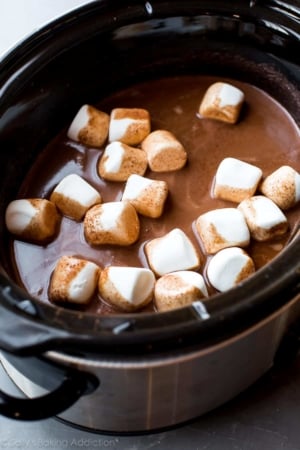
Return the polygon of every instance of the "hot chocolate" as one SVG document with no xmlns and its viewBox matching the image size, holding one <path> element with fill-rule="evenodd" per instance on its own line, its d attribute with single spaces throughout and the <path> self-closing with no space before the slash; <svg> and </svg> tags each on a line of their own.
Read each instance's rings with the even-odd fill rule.
<svg viewBox="0 0 300 450">
<path fill-rule="evenodd" d="M 145 254 L 145 244 L 151 239 L 165 235 L 176 227 L 184 231 L 201 255 L 201 266 L 198 271 L 206 278 L 207 263 L 211 257 L 206 255 L 197 236 L 193 225 L 197 217 L 210 210 L 219 208 L 236 207 L 236 203 L 214 198 L 212 191 L 217 168 L 222 160 L 227 157 L 237 158 L 259 167 L 265 177 L 283 165 L 289 165 L 300 172 L 300 136 L 298 126 L 284 108 L 264 92 L 251 85 L 233 80 L 227 80 L 243 91 L 245 99 L 238 122 L 234 124 L 200 117 L 198 113 L 199 105 L 208 87 L 218 80 L 212 77 L 194 75 L 154 80 L 127 88 L 99 102 L 96 107 L 108 114 L 114 108 L 145 108 L 151 114 L 151 128 L 169 130 L 183 144 L 188 156 L 187 164 L 179 170 L 160 173 L 153 172 L 148 167 L 145 177 L 167 182 L 169 191 L 162 216 L 157 218 L 140 216 L 140 234 L 137 242 L 126 247 L 109 245 L 94 246 L 87 243 L 82 222 L 62 217 L 58 236 L 47 245 L 37 245 L 11 238 L 11 256 L 16 280 L 31 294 L 42 301 L 48 301 L 49 282 L 57 261 L 61 256 L 70 255 L 81 257 L 97 264 L 102 268 L 110 265 L 119 266 L 149 267 Z M 83 145 L 68 138 L 65 129 L 43 151 L 22 184 L 19 194 L 20 198 L 49 198 L 54 189 L 64 176 L 73 173 L 80 175 L 99 191 L 104 202 L 121 201 L 125 182 L 104 181 L 97 172 L 97 167 L 105 146 L 97 149 Z M 253 260 L 257 270 L 270 261 L 283 249 L 299 219 L 299 205 L 285 212 L 289 225 L 289 232 L 268 242 L 257 242 L 252 240 L 246 250 Z M 98 314 L 119 312 L 96 295 L 85 310 Z M 216 292 L 207 281 L 209 294 Z M 152 303 L 142 310 L 154 310 Z"/>
</svg>

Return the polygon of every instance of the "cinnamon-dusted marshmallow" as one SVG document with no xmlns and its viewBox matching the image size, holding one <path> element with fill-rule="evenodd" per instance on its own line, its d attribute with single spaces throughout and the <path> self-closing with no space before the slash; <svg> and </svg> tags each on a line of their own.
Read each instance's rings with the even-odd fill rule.
<svg viewBox="0 0 300 450">
<path fill-rule="evenodd" d="M 196 230 L 202 242 L 204 248 L 207 254 L 213 254 L 224 248 L 236 246 L 243 247 L 248 246 L 250 239 L 250 233 L 243 215 L 237 208 L 220 208 L 222 209 L 211 210 L 199 216 L 195 222 Z"/>
<path fill-rule="evenodd" d="M 89 146 L 96 147 L 101 147 L 105 142 L 108 136 L 109 124 L 109 115 L 102 111 L 101 111 L 90 105 L 84 104 L 79 110 L 73 120 L 68 130 L 67 134 L 69 138 L 82 143 Z"/>
<path fill-rule="evenodd" d="M 186 270 L 198 268 L 200 264 L 200 258 L 194 246 L 190 240 L 182 230 L 178 228 L 175 228 L 164 236 L 150 240 L 145 246 L 145 251 L 148 261 L 150 267 L 157 275 L 161 276 L 167 273 L 180 270 Z"/>
<path fill-rule="evenodd" d="M 109 142 L 120 141 L 129 145 L 139 145 L 145 137 L 150 133 L 151 126 L 150 119 L 150 115 L 147 110 L 139 108 L 116 108 L 111 111 L 109 130 Z"/>
<path fill-rule="evenodd" d="M 214 119 L 233 124 L 237 122 L 244 99 L 244 93 L 236 87 L 228 83 L 222 82 L 216 82 L 208 88 L 203 98 L 199 108 L 199 112 L 202 117 Z"/>
<path fill-rule="evenodd" d="M 212 286 L 219 291 L 224 292 L 234 287 L 255 272 L 255 267 L 252 259 L 243 249 L 236 247 L 223 249 L 213 256 L 209 262 L 207 269 L 207 277 Z"/>
<path fill-rule="evenodd" d="M 261 192 L 279 206 L 282 210 L 286 210 L 293 206 L 300 201 L 300 174 L 290 166 L 282 166 L 279 168 L 264 179 L 260 186 Z"/>
<path fill-rule="evenodd" d="M 238 209 L 243 213 L 251 234 L 251 237 L 258 241 L 264 241 L 269 240 L 277 236 L 280 236 L 286 233 L 289 227 L 287 219 L 283 213 L 275 203 L 267 197 L 258 195 L 250 198 L 243 201 L 238 205 Z"/>
<path fill-rule="evenodd" d="M 95 206 L 88 210 L 84 219 L 84 232 L 86 240 L 92 245 L 111 244 L 125 246 L 133 244 L 139 238 L 140 225 L 137 213 L 134 207 L 128 201 L 122 201 L 118 202 L 110 202 Z"/>
<path fill-rule="evenodd" d="M 127 267 L 109 266 L 102 271 L 99 280 L 98 287 L 99 293 L 104 300 L 124 311 L 133 312 L 145 306 L 152 300 L 155 282 L 155 278 L 153 272 L 147 268 Z"/>
<path fill-rule="evenodd" d="M 143 150 L 129 146 L 123 143 L 116 141 L 107 146 L 98 164 L 98 173 L 103 179 L 111 181 L 126 181 L 131 174 L 135 174 L 144 175 L 147 168 L 147 155 Z"/>
<path fill-rule="evenodd" d="M 72 256 L 62 256 L 57 263 L 51 278 L 49 289 L 49 297 L 52 302 L 67 302 L 77 304 L 88 304 L 90 301 L 97 287 L 100 270 L 99 266 L 92 262 Z"/>
<path fill-rule="evenodd" d="M 192 271 L 179 271 L 163 275 L 156 283 L 154 292 L 155 300 L 155 305 L 158 311 L 166 311 L 183 307 L 192 303 L 195 301 L 208 297 L 207 289 L 203 277 L 199 273 Z"/>
<path fill-rule="evenodd" d="M 131 175 L 128 179 L 124 190 L 122 200 L 127 200 L 134 206 L 138 213 L 142 214 L 142 215 L 154 218 L 160 217 L 163 211 L 164 204 L 168 194 L 168 187 L 166 181 L 154 180 L 137 175 Z"/>
<path fill-rule="evenodd" d="M 49 199 L 55 204 L 62 214 L 75 220 L 80 221 L 83 217 L 88 209 L 96 204 L 98 204 L 102 201 L 100 193 L 86 181 L 83 178 L 76 174 L 70 174 L 63 178 L 53 191 Z"/>
<path fill-rule="evenodd" d="M 143 150 L 146 152 L 150 169 L 155 172 L 165 172 L 179 170 L 186 164 L 187 158 L 187 154 L 185 149 L 181 143 L 177 139 L 174 134 L 166 130 L 156 130 L 149 134 L 145 140 L 141 144 Z"/>
<path fill-rule="evenodd" d="M 259 182 L 262 176 L 262 170 L 255 166 L 235 158 L 227 157 L 219 165 L 215 177 L 213 191 L 214 197 L 238 203 L 247 198 L 253 196 L 257 188 Z"/>
<path fill-rule="evenodd" d="M 29 198 L 27 199 L 20 199 L 10 202 L 5 213 L 5 220 L 6 226 L 9 232 L 17 236 L 21 239 L 42 243 L 52 238 L 56 234 L 60 218 L 58 212 L 54 203 L 46 199 L 36 198 Z"/>
</svg>

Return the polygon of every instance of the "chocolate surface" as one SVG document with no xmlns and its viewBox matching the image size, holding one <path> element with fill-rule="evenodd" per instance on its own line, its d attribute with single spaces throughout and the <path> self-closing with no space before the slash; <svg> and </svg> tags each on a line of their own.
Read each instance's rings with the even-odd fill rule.
<svg viewBox="0 0 300 450">
<path fill-rule="evenodd" d="M 12 239 L 11 254 L 16 280 L 34 296 L 48 302 L 47 292 L 50 278 L 59 257 L 63 255 L 76 255 L 95 262 L 102 267 L 109 265 L 148 266 L 143 249 L 148 240 L 165 234 L 177 226 L 186 232 L 200 253 L 202 262 L 200 271 L 205 277 L 207 259 L 194 232 L 193 223 L 199 215 L 209 210 L 237 205 L 233 203 L 213 198 L 211 193 L 215 172 L 222 159 L 231 156 L 261 167 L 265 177 L 282 165 L 290 165 L 300 172 L 300 138 L 298 126 L 284 108 L 265 93 L 250 85 L 236 81 L 226 80 L 244 91 L 245 101 L 238 124 L 232 125 L 200 117 L 197 113 L 204 92 L 213 82 L 221 80 L 212 77 L 194 76 L 182 76 L 152 81 L 131 87 L 99 102 L 96 107 L 108 113 L 114 108 L 146 108 L 151 114 L 152 130 L 165 129 L 171 131 L 183 144 L 188 154 L 188 163 L 182 170 L 168 173 L 153 173 L 148 169 L 144 176 L 168 182 L 169 192 L 162 218 L 151 219 L 140 216 L 141 232 L 137 243 L 126 248 L 108 245 L 95 247 L 88 245 L 84 237 L 82 223 L 63 217 L 57 238 L 45 247 Z M 97 172 L 97 163 L 104 149 L 88 148 L 67 138 L 65 129 L 40 154 L 35 164 L 25 178 L 19 193 L 20 198 L 39 197 L 48 198 L 56 185 L 66 174 L 77 173 L 100 191 L 103 202 L 120 201 L 125 183 L 106 182 L 100 178 Z M 254 260 L 256 270 L 269 262 L 282 250 L 299 218 L 299 205 L 286 212 L 290 228 L 288 234 L 282 238 L 266 243 L 252 242 L 247 250 Z M 115 312 L 112 308 L 95 296 L 88 311 L 100 314 Z M 151 304 L 146 310 L 154 309 Z M 209 292 L 213 294 L 213 290 L 208 286 Z"/>
</svg>

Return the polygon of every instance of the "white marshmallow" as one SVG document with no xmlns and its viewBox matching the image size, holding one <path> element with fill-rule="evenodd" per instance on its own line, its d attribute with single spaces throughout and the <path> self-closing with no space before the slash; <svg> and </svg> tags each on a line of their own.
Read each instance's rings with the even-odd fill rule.
<svg viewBox="0 0 300 450">
<path fill-rule="evenodd" d="M 91 206 L 101 203 L 102 199 L 100 193 L 81 177 L 76 174 L 70 174 L 63 178 L 53 191 L 49 199 L 55 204 L 62 214 L 75 220 L 80 221 Z"/>
<path fill-rule="evenodd" d="M 99 292 L 102 298 L 109 303 L 125 311 L 134 311 L 147 305 L 152 300 L 155 282 L 155 277 L 152 271 L 146 268 L 126 267 L 109 266 L 102 271 L 100 276 L 98 286 Z"/>
<path fill-rule="evenodd" d="M 219 95 L 219 101 L 220 99 L 219 105 L 222 109 L 223 108 L 227 106 L 236 106 L 240 104 L 244 99 L 244 95 L 242 91 L 234 86 L 231 85 L 227 83 L 222 83 L 221 90 L 220 88 Z"/>
<path fill-rule="evenodd" d="M 134 108 L 116 108 L 111 111 L 111 115 L 109 129 L 109 142 L 120 141 L 129 145 L 138 145 L 150 132 L 150 116 L 148 111 L 144 109 Z"/>
<path fill-rule="evenodd" d="M 198 268 L 200 264 L 200 258 L 194 246 L 190 240 L 181 229 L 176 228 L 171 231 L 162 237 L 150 240 L 145 246 L 145 251 L 148 261 L 150 267 L 157 275 L 161 276 L 167 273 L 180 270 L 186 270 Z"/>
<path fill-rule="evenodd" d="M 283 213 L 273 201 L 266 197 L 262 196 L 255 196 L 241 202 L 238 207 L 238 208 L 243 214 L 245 218 L 251 234 L 251 237 L 258 241 L 265 241 L 284 234 L 288 231 L 288 223 L 287 219 Z"/>
<path fill-rule="evenodd" d="M 255 268 L 253 260 L 250 257 L 244 250 L 236 247 L 227 248 L 220 251 L 212 257 L 208 264 L 207 271 L 207 277 L 212 286 L 219 291 L 224 292 L 234 287 L 255 272 Z"/>
<path fill-rule="evenodd" d="M 129 146 L 118 141 L 115 141 L 107 146 L 98 164 L 98 170 L 99 174 L 103 179 L 111 181 L 126 181 L 130 175 L 135 174 L 144 175 L 148 165 L 146 153 L 143 150 Z"/>
<path fill-rule="evenodd" d="M 284 210 L 288 209 L 292 207 L 298 202 L 300 201 L 300 174 L 290 166 L 282 166 L 279 168 L 264 179 L 260 186 L 260 190 L 264 195 L 272 200 L 280 208 Z"/>
<path fill-rule="evenodd" d="M 57 263 L 51 278 L 49 289 L 49 297 L 52 302 L 66 302 L 85 305 L 89 303 L 95 291 L 97 286 L 100 269 L 95 263 L 86 260 L 71 256 L 62 256 Z"/>
<path fill-rule="evenodd" d="M 131 175 L 128 179 L 123 193 L 122 200 L 127 200 L 134 206 L 138 213 L 142 214 L 142 215 L 154 218 L 161 216 L 166 198 L 168 194 L 168 187 L 166 181 L 154 180 L 137 175 Z"/>
<path fill-rule="evenodd" d="M 15 200 L 11 202 L 8 206 L 6 210 L 6 223 L 7 227 L 11 233 L 16 234 L 21 234 L 27 228 L 34 217 L 37 213 L 36 207 L 27 199 L 21 199 L 19 200 Z"/>
<path fill-rule="evenodd" d="M 103 163 L 103 167 L 104 165 L 105 172 L 115 173 L 119 172 L 121 167 L 124 156 L 125 150 L 124 151 L 124 146 L 125 145 L 120 142 L 117 141 L 110 144 L 106 147 L 104 155 L 105 156 L 105 160 Z"/>
<path fill-rule="evenodd" d="M 203 98 L 199 108 L 199 112 L 202 117 L 211 118 L 233 124 L 237 122 L 243 102 L 245 97 L 243 91 L 228 83 L 220 82 L 216 82 L 208 88 Z"/>
<path fill-rule="evenodd" d="M 187 158 L 187 153 L 183 146 L 172 133 L 166 130 L 156 130 L 149 134 L 143 141 L 141 145 L 143 150 L 146 152 L 150 169 L 155 172 L 165 172 L 179 170 L 186 164 Z"/>
<path fill-rule="evenodd" d="M 136 210 L 129 202 L 125 201 L 119 202 L 110 202 L 95 206 L 88 210 L 84 219 L 84 232 L 86 240 L 92 245 L 111 244 L 125 246 L 133 244 L 139 238 L 140 225 Z"/>
<path fill-rule="evenodd" d="M 255 166 L 240 160 L 234 158 L 228 157 L 221 162 L 216 172 L 213 193 L 214 197 L 238 203 L 247 198 L 251 197 L 255 192 L 262 175 L 262 170 Z"/>
<path fill-rule="evenodd" d="M 92 106 L 85 104 L 79 110 L 73 120 L 68 130 L 67 134 L 69 138 L 87 145 L 95 147 L 101 147 L 107 139 L 109 127 L 109 115 L 97 109 Z"/>
<path fill-rule="evenodd" d="M 248 245 L 250 240 L 250 233 L 243 215 L 237 208 L 223 208 L 209 211 L 199 216 L 196 221 L 196 230 L 203 244 L 206 253 L 213 254 L 224 248 L 237 246 L 244 247 Z"/>
<path fill-rule="evenodd" d="M 166 311 L 186 306 L 200 299 L 208 297 L 207 289 L 203 277 L 199 273 L 191 271 L 179 271 L 163 275 L 156 283 L 154 292 L 155 300 L 155 305 L 158 311 Z"/>
<path fill-rule="evenodd" d="M 60 217 L 54 204 L 46 199 L 35 198 L 33 199 L 20 199 L 10 202 L 5 213 L 5 220 L 6 226 L 10 233 L 14 234 L 22 239 L 39 242 L 43 242 L 48 240 L 56 234 L 60 218 Z"/>
</svg>

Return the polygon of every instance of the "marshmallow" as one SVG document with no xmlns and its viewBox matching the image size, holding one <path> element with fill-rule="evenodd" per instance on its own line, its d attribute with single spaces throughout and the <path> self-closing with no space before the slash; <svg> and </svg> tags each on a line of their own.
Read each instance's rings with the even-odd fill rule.
<svg viewBox="0 0 300 450">
<path fill-rule="evenodd" d="M 179 271 L 177 272 L 169 273 L 159 278 L 156 283 L 154 293 L 155 301 L 155 305 L 158 311 L 166 311 L 183 307 L 203 298 L 208 297 L 207 289 L 203 277 L 199 273 L 191 271 Z"/>
<path fill-rule="evenodd" d="M 101 273 L 98 284 L 99 295 L 106 301 L 124 311 L 135 311 L 147 305 L 152 300 L 155 282 L 155 277 L 152 271 L 146 268 L 126 267 L 108 266 Z"/>
<path fill-rule="evenodd" d="M 300 199 L 300 174 L 295 171 L 292 167 L 288 166 L 281 166 L 281 167 L 265 178 L 261 184 L 260 187 L 261 192 L 267 197 L 271 199 L 280 208 L 284 210 L 288 209 L 296 204 Z"/>
<path fill-rule="evenodd" d="M 62 256 L 57 263 L 51 278 L 49 289 L 49 297 L 52 302 L 66 302 L 85 305 L 89 303 L 95 291 L 97 286 L 100 269 L 95 263 L 86 260 L 71 256 Z"/>
<path fill-rule="evenodd" d="M 62 214 L 75 220 L 80 221 L 83 217 L 88 209 L 96 204 L 98 204 L 102 202 L 101 196 L 97 190 L 77 174 L 70 174 L 63 178 L 53 191 L 49 199 L 55 204 Z"/>
<path fill-rule="evenodd" d="M 135 174 L 144 175 L 147 168 L 147 155 L 143 150 L 129 146 L 120 142 L 116 141 L 107 146 L 98 165 L 98 170 L 99 174 L 103 179 L 111 181 L 126 181 L 131 174 Z"/>
<path fill-rule="evenodd" d="M 109 142 L 120 141 L 129 145 L 139 145 L 142 141 L 150 132 L 151 127 L 150 122 L 150 116 L 148 111 L 144 109 L 132 108 L 116 108 L 111 111 L 109 130 Z"/>
<path fill-rule="evenodd" d="M 215 181 L 213 191 L 213 196 L 217 198 L 239 203 L 246 198 L 253 196 L 257 188 L 259 182 L 262 176 L 262 170 L 255 166 L 237 159 L 228 157 L 221 162 L 217 170 L 215 177 Z"/>
<path fill-rule="evenodd" d="M 79 110 L 73 120 L 68 130 L 67 134 L 69 138 L 82 143 L 89 146 L 97 147 L 101 147 L 107 139 L 109 127 L 109 115 L 97 109 L 92 106 L 85 104 Z"/>
<path fill-rule="evenodd" d="M 216 82 L 208 88 L 203 98 L 199 108 L 199 112 L 202 117 L 214 119 L 233 124 L 237 122 L 244 99 L 244 94 L 241 90 L 230 84 L 222 82 Z"/>
<path fill-rule="evenodd" d="M 248 246 L 250 239 L 250 234 L 243 214 L 237 208 L 220 208 L 222 209 L 211 210 L 199 216 L 195 222 L 196 230 L 203 244 L 205 250 L 207 254 L 213 254 L 224 248 L 236 246 L 243 247 Z"/>
<path fill-rule="evenodd" d="M 207 277 L 212 286 L 219 291 L 224 292 L 234 287 L 255 272 L 255 268 L 254 263 L 250 256 L 243 250 L 237 247 L 223 249 L 213 256 L 209 262 L 207 269 Z"/>
<path fill-rule="evenodd" d="M 165 172 L 179 170 L 186 164 L 187 158 L 187 154 L 183 146 L 170 131 L 163 130 L 156 130 L 148 135 L 141 145 L 143 150 L 146 152 L 150 169 L 155 172 Z"/>
<path fill-rule="evenodd" d="M 5 213 L 5 218 L 6 226 L 10 233 L 20 237 L 22 239 L 37 242 L 43 242 L 48 240 L 56 234 L 60 218 L 55 204 L 46 199 L 33 198 L 29 199 L 21 199 L 10 202 Z"/>
<path fill-rule="evenodd" d="M 137 175 L 131 175 L 128 179 L 123 193 L 122 200 L 127 200 L 134 206 L 138 213 L 153 218 L 161 216 L 166 198 L 168 194 L 168 187 L 166 181 L 153 180 Z"/>
<path fill-rule="evenodd" d="M 258 241 L 264 241 L 269 240 L 277 236 L 280 236 L 286 233 L 288 229 L 288 223 L 287 219 L 283 213 L 273 201 L 266 197 L 262 196 L 255 196 L 241 202 L 237 208 L 243 213 L 251 234 L 252 238 Z"/>
<path fill-rule="evenodd" d="M 107 244 L 126 246 L 133 244 L 139 237 L 140 226 L 137 213 L 134 207 L 127 201 L 123 201 L 119 202 L 110 202 L 95 206 L 88 210 L 84 219 L 84 232 L 86 240 L 92 245 Z"/>
<path fill-rule="evenodd" d="M 200 264 L 200 258 L 195 248 L 192 243 L 186 235 L 181 229 L 176 228 L 171 231 L 162 237 L 150 240 L 145 246 L 145 251 L 148 261 L 150 267 L 157 275 L 161 276 L 167 273 L 180 270 L 186 270 L 198 268 Z"/>
</svg>

